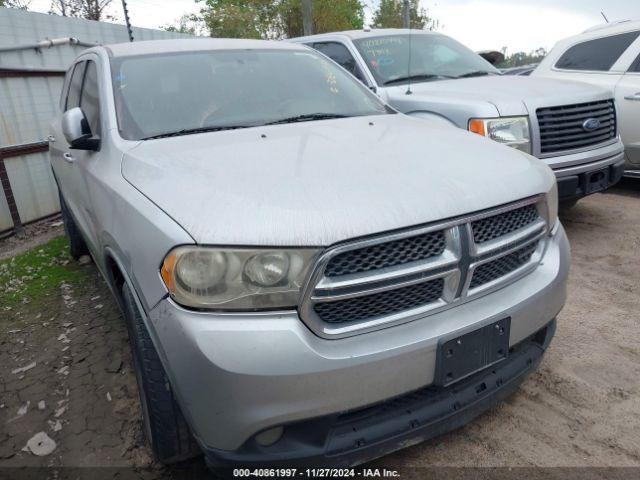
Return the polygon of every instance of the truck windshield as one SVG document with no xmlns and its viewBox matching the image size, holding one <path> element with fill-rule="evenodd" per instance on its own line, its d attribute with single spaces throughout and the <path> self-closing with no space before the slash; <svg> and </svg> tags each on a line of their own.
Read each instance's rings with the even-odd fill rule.
<svg viewBox="0 0 640 480">
<path fill-rule="evenodd" d="M 407 83 L 408 81 L 419 82 L 495 74 L 501 74 L 498 70 L 481 57 L 463 45 L 449 37 L 437 34 L 423 34 L 417 33 L 410 36 L 405 34 L 371 37 L 353 41 L 379 85 L 389 85 Z M 411 45 L 411 54 L 408 52 Z"/>
<path fill-rule="evenodd" d="M 387 114 L 393 112 L 350 75 L 314 51 L 301 51 L 257 49 L 253 50 L 229 50 L 159 54 L 114 58 L 111 63 L 114 98 L 120 134 L 125 139 L 138 140 L 210 131 L 249 127 L 267 124 L 297 122 L 354 116 Z"/>
</svg>

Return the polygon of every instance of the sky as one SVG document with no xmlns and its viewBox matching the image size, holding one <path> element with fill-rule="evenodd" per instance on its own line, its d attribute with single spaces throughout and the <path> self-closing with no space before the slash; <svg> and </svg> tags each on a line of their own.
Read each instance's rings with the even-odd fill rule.
<svg viewBox="0 0 640 480">
<path fill-rule="evenodd" d="M 441 26 L 438 30 L 455 38 L 474 50 L 500 49 L 506 46 L 509 52 L 529 51 L 542 47 L 549 49 L 560 39 L 579 33 L 592 26 L 604 22 L 601 11 L 612 21 L 632 18 L 640 19 L 640 0 L 421 0 L 422 6 L 428 9 L 429 14 L 439 20 Z M 175 23 L 182 14 L 199 12 L 200 5 L 193 0 L 127 0 L 132 23 L 136 26 L 154 28 Z M 32 0 L 30 9 L 47 13 L 52 0 Z M 364 0 L 366 18 L 370 19 L 378 0 Z M 112 9 L 118 18 L 123 19 L 120 0 L 113 0 Z"/>
</svg>

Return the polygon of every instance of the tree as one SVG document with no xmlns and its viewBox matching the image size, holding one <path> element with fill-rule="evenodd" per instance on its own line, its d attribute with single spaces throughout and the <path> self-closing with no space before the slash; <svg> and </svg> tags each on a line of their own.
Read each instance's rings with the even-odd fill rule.
<svg viewBox="0 0 640 480">
<path fill-rule="evenodd" d="M 194 35 L 199 35 L 203 33 L 203 27 L 202 23 L 199 18 L 195 15 L 189 14 L 185 14 L 178 19 L 176 24 L 172 24 L 159 27 L 166 31 L 189 34 Z"/>
<path fill-rule="evenodd" d="M 380 0 L 379 5 L 373 16 L 373 28 L 403 28 L 403 0 Z M 438 21 L 428 16 L 428 11 L 420 6 L 420 0 L 410 0 L 410 28 L 419 29 L 435 30 L 440 26 Z"/>
<path fill-rule="evenodd" d="M 535 50 L 533 50 L 527 53 L 522 51 L 507 55 L 507 47 L 503 47 L 501 50 L 505 56 L 505 60 L 498 67 L 503 68 L 515 67 L 538 63 L 547 55 L 546 49 L 541 47 Z"/>
<path fill-rule="evenodd" d="M 279 32 L 278 23 L 278 2 L 271 0 L 197 0 L 205 2 L 205 6 L 201 11 L 202 19 L 206 25 L 212 37 L 239 38 L 253 38 L 260 39 L 277 38 Z"/>
<path fill-rule="evenodd" d="M 207 27 L 211 36 L 216 37 L 247 38 L 276 39 L 303 35 L 303 27 L 301 5 L 300 0 L 196 0 L 204 2 L 200 17 Z M 363 6 L 360 0 L 312 0 L 312 7 L 314 33 L 362 28 L 364 17 Z"/>
<path fill-rule="evenodd" d="M 99 21 L 104 18 L 114 18 L 105 14 L 105 10 L 113 0 L 52 0 L 49 14 L 56 14 L 67 17 L 76 17 Z"/>
<path fill-rule="evenodd" d="M 364 8 L 360 0 L 313 0 L 312 7 L 313 33 L 321 33 L 357 29 L 362 29 L 364 22 Z M 284 37 L 291 38 L 303 35 L 303 27 L 301 5 L 300 0 L 283 0 L 280 4 L 279 9 Z"/>
<path fill-rule="evenodd" d="M 31 0 L 0 0 L 0 7 L 17 8 L 17 9 L 28 10 L 28 8 L 31 2 Z"/>
</svg>

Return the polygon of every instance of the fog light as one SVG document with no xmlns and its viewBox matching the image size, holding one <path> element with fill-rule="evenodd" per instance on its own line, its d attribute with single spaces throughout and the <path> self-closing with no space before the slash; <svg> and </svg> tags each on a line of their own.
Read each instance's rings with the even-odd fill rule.
<svg viewBox="0 0 640 480">
<path fill-rule="evenodd" d="M 282 426 L 278 426 L 264 431 L 256 435 L 255 439 L 258 444 L 262 446 L 267 447 L 272 445 L 276 443 L 282 436 L 284 430 Z"/>
</svg>

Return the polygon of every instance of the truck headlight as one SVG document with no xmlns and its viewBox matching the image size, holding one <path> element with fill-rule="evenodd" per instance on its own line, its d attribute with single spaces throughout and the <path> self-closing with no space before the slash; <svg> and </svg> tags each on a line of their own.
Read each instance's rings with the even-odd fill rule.
<svg viewBox="0 0 640 480">
<path fill-rule="evenodd" d="M 226 310 L 250 310 L 284 308 L 293 308 L 297 306 L 301 289 L 309 269 L 319 252 L 315 249 L 239 249 L 190 246 L 182 246 L 174 249 L 165 257 L 161 269 L 161 276 L 172 298 L 179 304 L 190 307 Z"/>
<path fill-rule="evenodd" d="M 468 130 L 496 141 L 520 150 L 531 155 L 531 144 L 529 122 L 528 117 L 504 117 L 502 118 L 476 119 L 470 119 L 468 125 Z"/>
</svg>

